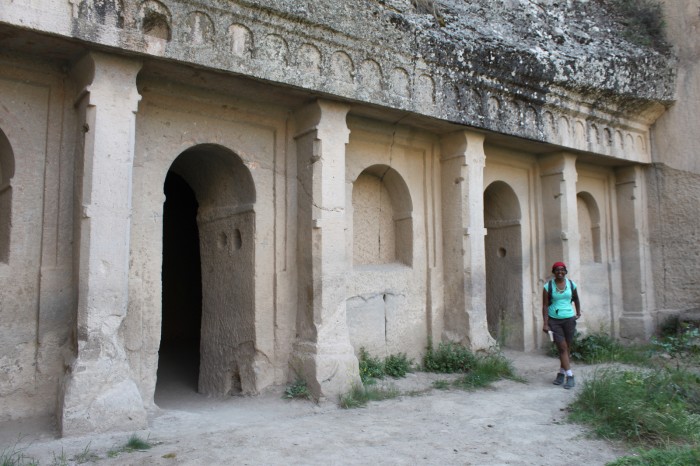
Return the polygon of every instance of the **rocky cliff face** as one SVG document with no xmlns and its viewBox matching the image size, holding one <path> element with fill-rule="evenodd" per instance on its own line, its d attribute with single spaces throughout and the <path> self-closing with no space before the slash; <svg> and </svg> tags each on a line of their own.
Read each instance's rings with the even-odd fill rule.
<svg viewBox="0 0 700 466">
<path fill-rule="evenodd" d="M 24 8 L 15 3 L 0 16 L 1 22 L 77 39 L 89 46 L 109 47 L 125 53 L 155 57 L 296 87 L 305 91 L 387 108 L 609 156 L 645 162 L 649 161 L 648 127 L 674 98 L 674 60 L 659 48 L 638 45 L 627 39 L 630 33 L 647 40 L 643 27 L 635 25 L 634 15 L 648 12 L 621 12 L 619 0 L 347 0 L 342 2 L 310 0 L 161 0 L 75 0 L 60 8 L 50 1 L 33 2 L 38 8 Z"/>
<path fill-rule="evenodd" d="M 524 84 L 537 89 L 559 86 L 621 101 L 627 98 L 636 101 L 650 100 L 667 103 L 673 98 L 673 73 L 667 52 L 651 46 L 656 39 L 629 15 L 634 13 L 616 7 L 620 2 L 600 0 L 471 0 L 383 0 L 335 2 L 301 1 L 253 1 L 249 3 L 261 8 L 271 8 L 297 19 L 323 25 L 348 35 L 365 38 L 370 43 L 403 54 L 409 52 L 415 59 L 450 67 L 465 77 L 489 76 L 505 83 Z M 630 37 L 648 41 L 649 45 L 638 45 Z M 640 10 L 639 15 L 650 13 Z"/>
</svg>

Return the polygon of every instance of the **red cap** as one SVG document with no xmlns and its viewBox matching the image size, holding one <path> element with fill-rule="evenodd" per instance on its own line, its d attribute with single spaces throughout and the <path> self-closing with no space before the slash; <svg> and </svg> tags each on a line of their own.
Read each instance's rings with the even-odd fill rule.
<svg viewBox="0 0 700 466">
<path fill-rule="evenodd" d="M 555 269 L 559 267 L 563 267 L 566 271 L 567 268 L 565 264 L 566 263 L 560 262 L 555 262 L 552 266 L 552 271 L 553 273 Z"/>
</svg>

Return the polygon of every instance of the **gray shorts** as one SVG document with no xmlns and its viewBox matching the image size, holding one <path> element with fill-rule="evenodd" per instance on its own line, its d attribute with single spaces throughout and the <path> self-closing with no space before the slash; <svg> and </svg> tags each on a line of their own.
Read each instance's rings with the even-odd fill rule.
<svg viewBox="0 0 700 466">
<path fill-rule="evenodd" d="M 570 344 L 573 341 L 576 329 L 576 317 L 574 317 L 563 319 L 558 319 L 549 317 L 548 322 L 549 327 L 553 334 L 554 341 L 558 343 L 565 341 Z"/>
</svg>

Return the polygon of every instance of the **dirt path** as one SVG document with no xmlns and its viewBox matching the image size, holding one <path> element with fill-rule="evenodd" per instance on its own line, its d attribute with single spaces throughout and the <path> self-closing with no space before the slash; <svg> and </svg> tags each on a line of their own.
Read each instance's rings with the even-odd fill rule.
<svg viewBox="0 0 700 466">
<path fill-rule="evenodd" d="M 195 395 L 166 397 L 160 404 L 168 406 L 151 418 L 149 429 L 138 433 L 158 445 L 147 451 L 124 453 L 109 459 L 107 452 L 122 445 L 131 433 L 56 440 L 53 433 L 34 431 L 29 423 L 0 425 L 0 448 L 13 443 L 20 431 L 24 433 L 22 445 L 29 444 L 25 454 L 39 460 L 41 465 L 54 464 L 61 454 L 70 459 L 85 451 L 93 454 L 93 460 L 100 465 L 217 465 L 301 464 L 308 465 L 373 464 L 547 465 L 576 464 L 602 465 L 626 453 L 606 442 L 587 438 L 585 429 L 565 422 L 565 406 L 573 399 L 575 390 L 568 391 L 550 384 L 557 361 L 541 355 L 507 352 L 518 372 L 528 383 L 500 381 L 493 388 L 476 392 L 428 390 L 425 394 L 372 403 L 365 409 L 342 410 L 332 403 L 317 405 L 309 402 L 282 400 L 280 392 L 255 397 L 212 400 Z M 447 378 L 443 375 L 417 373 L 393 382 L 402 392 L 429 389 L 433 380 Z M 577 380 L 579 385 L 595 368 L 577 367 Z"/>
</svg>

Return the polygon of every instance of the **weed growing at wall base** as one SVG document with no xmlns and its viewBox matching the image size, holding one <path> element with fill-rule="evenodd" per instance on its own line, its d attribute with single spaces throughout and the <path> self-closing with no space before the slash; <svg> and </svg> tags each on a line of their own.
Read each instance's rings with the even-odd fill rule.
<svg viewBox="0 0 700 466">
<path fill-rule="evenodd" d="M 464 373 L 465 375 L 452 383 L 454 387 L 469 390 L 485 387 L 498 380 L 504 378 L 521 381 L 523 380 L 516 376 L 509 360 L 496 350 L 490 351 L 477 356 L 465 347 L 452 343 L 441 343 L 435 351 L 430 341 L 423 361 L 424 369 L 429 372 L 446 373 Z M 447 388 L 444 383 L 439 383 L 434 387 L 442 389 Z"/>
<path fill-rule="evenodd" d="M 362 346 L 359 356 L 359 372 L 363 385 L 369 385 L 373 383 L 375 379 L 382 379 L 386 376 L 397 378 L 405 377 L 407 373 L 412 371 L 413 362 L 411 361 L 404 352 L 387 356 L 383 361 L 378 358 L 371 356 Z"/>
<path fill-rule="evenodd" d="M 364 347 L 360 348 L 359 361 L 359 372 L 362 383 L 366 385 L 371 383 L 373 379 L 380 379 L 384 377 L 384 366 L 380 359 L 370 356 Z"/>
<path fill-rule="evenodd" d="M 433 349 L 432 341 L 429 341 L 426 353 L 423 359 L 423 367 L 426 372 L 447 373 L 452 373 L 467 372 L 474 366 L 476 359 L 473 353 L 464 347 L 450 342 L 439 344 L 437 350 Z"/>
<path fill-rule="evenodd" d="M 306 382 L 302 379 L 298 378 L 295 382 L 287 386 L 284 393 L 284 398 L 293 399 L 310 399 L 311 395 L 307 386 Z"/>
<path fill-rule="evenodd" d="M 397 353 L 399 354 L 389 355 L 384 361 L 384 371 L 386 375 L 396 378 L 401 378 L 406 376 L 406 374 L 412 371 L 412 360 L 409 359 L 405 353 Z"/>
</svg>

